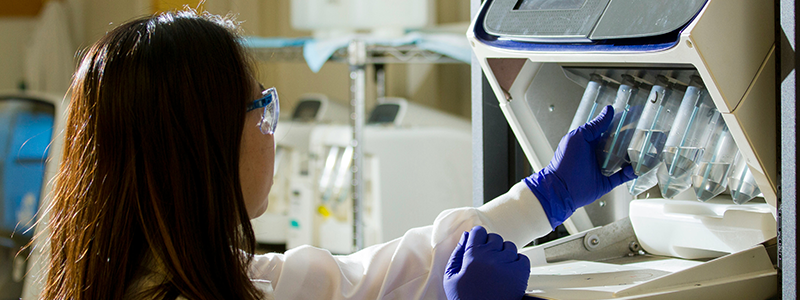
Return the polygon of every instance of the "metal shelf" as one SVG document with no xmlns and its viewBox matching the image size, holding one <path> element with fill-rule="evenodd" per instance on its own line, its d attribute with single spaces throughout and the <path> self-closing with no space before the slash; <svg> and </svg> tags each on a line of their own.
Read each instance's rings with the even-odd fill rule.
<svg viewBox="0 0 800 300">
<path fill-rule="evenodd" d="M 363 135 L 366 116 L 365 112 L 366 92 L 366 66 L 378 64 L 452 64 L 464 62 L 439 53 L 419 48 L 412 44 L 399 46 L 367 45 L 363 40 L 353 39 L 348 45 L 335 51 L 328 61 L 345 63 L 350 66 L 351 116 L 352 114 L 353 137 L 351 143 L 354 149 L 353 162 L 351 170 L 352 174 L 354 226 L 353 244 L 356 251 L 364 248 L 363 223 L 363 187 L 362 183 L 363 177 L 361 170 L 363 170 Z M 287 47 L 270 47 L 248 48 L 257 60 L 263 62 L 306 62 L 303 53 L 303 47 L 298 45 Z"/>
<path fill-rule="evenodd" d="M 304 62 L 303 51 L 303 46 L 293 46 L 291 47 L 267 48 L 248 48 L 248 49 L 255 59 L 260 62 Z"/>
<path fill-rule="evenodd" d="M 430 50 L 421 49 L 413 45 L 393 46 L 371 45 L 366 45 L 366 64 L 456 64 L 464 62 Z M 303 46 L 290 46 L 292 47 L 260 48 L 249 48 L 254 57 L 261 62 L 304 62 L 303 51 Z M 329 60 L 333 62 L 347 63 L 348 51 L 345 46 L 335 52 Z"/>
</svg>

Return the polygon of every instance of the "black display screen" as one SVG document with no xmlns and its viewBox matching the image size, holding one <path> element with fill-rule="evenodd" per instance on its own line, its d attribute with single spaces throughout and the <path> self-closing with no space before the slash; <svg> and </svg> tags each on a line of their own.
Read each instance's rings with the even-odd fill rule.
<svg viewBox="0 0 800 300">
<path fill-rule="evenodd" d="M 314 121 L 318 113 L 321 106 L 321 101 L 301 101 L 295 109 L 292 116 L 292 120 L 297 121 L 303 122 L 307 122 Z"/>
<path fill-rule="evenodd" d="M 580 9 L 584 4 L 586 0 L 519 0 L 513 9 L 518 10 L 573 10 Z"/>
<path fill-rule="evenodd" d="M 399 113 L 400 106 L 396 104 L 380 104 L 372 111 L 368 121 L 368 125 L 369 124 L 392 123 L 397 117 L 398 111 Z"/>
</svg>

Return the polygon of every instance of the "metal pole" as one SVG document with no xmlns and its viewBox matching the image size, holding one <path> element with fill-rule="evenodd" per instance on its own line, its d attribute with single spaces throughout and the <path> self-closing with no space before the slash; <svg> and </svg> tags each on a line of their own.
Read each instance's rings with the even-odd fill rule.
<svg viewBox="0 0 800 300">
<path fill-rule="evenodd" d="M 796 4 L 794 0 L 779 0 L 777 9 L 779 13 L 776 28 L 776 42 L 779 47 L 778 83 L 779 87 L 780 145 L 780 185 L 778 201 L 778 219 L 780 286 L 782 290 L 780 295 L 782 299 L 797 299 L 797 288 L 796 284 L 797 276 L 797 204 L 796 199 L 798 182 L 796 177 L 797 163 L 797 157 L 796 138 L 798 109 L 796 103 L 798 85 L 796 63 L 799 59 L 796 48 L 797 28 L 796 13 Z"/>
<path fill-rule="evenodd" d="M 352 40 L 348 47 L 348 62 L 350 66 L 351 98 L 351 123 L 353 131 L 353 136 L 351 142 L 353 149 L 353 162 L 351 170 L 352 174 L 353 212 L 353 244 L 356 252 L 364 248 L 363 199 L 363 138 L 363 132 L 365 120 L 366 84 L 366 48 L 364 42 L 359 40 Z"/>
<path fill-rule="evenodd" d="M 376 64 L 374 66 L 376 79 L 376 83 L 377 99 L 386 98 L 386 93 L 385 64 Z"/>
</svg>

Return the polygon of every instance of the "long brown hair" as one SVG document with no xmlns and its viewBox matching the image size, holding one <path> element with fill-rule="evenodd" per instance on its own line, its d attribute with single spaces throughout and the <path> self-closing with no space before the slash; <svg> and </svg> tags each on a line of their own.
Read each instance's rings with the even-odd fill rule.
<svg viewBox="0 0 800 300">
<path fill-rule="evenodd" d="M 247 270 L 255 247 L 255 240 L 243 200 L 239 175 L 239 150 L 244 123 L 246 103 L 253 93 L 252 65 L 239 42 L 236 25 L 232 20 L 187 10 L 165 13 L 128 22 L 109 32 L 86 51 L 73 79 L 65 136 L 64 151 L 50 208 L 50 267 L 43 295 L 44 299 L 120 299 L 137 279 L 147 275 L 147 265 L 154 265 L 164 273 L 163 279 L 139 296 L 158 298 L 181 295 L 191 299 L 255 299 L 261 296 L 249 279 Z"/>
</svg>

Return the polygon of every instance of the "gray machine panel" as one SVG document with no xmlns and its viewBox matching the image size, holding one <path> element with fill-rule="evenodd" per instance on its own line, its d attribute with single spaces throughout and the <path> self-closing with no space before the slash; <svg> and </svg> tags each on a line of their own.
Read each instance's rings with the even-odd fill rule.
<svg viewBox="0 0 800 300">
<path fill-rule="evenodd" d="M 564 6 L 552 5 L 547 6 L 546 2 L 557 2 L 558 0 L 496 0 L 490 4 L 483 26 L 487 32 L 497 36 L 529 40 L 547 40 L 556 39 L 560 41 L 580 41 L 587 42 L 592 29 L 599 19 L 609 0 L 586 0 L 578 9 L 564 9 Z"/>
<path fill-rule="evenodd" d="M 706 1 L 700 0 L 665 1 L 661 0 L 611 0 L 608 6 L 590 36 L 591 40 L 631 38 L 655 36 L 668 33 L 678 29 L 689 22 L 702 8 Z"/>
<path fill-rule="evenodd" d="M 671 1 L 655 0 L 494 0 L 489 7 L 483 23 L 484 29 L 487 33 L 504 38 L 523 41 L 560 43 L 567 42 L 589 42 L 596 40 L 635 38 L 660 35 L 674 31 L 688 23 L 702 8 L 707 0 L 675 0 Z"/>
</svg>

